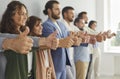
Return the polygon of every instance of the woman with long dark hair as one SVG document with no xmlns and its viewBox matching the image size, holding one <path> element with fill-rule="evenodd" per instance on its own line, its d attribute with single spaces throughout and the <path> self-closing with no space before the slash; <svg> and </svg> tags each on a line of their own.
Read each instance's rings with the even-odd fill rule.
<svg viewBox="0 0 120 79">
<path fill-rule="evenodd" d="M 49 48 L 41 47 L 35 52 L 37 52 L 36 55 L 36 75 L 37 79 L 56 79 L 55 73 L 53 65 L 52 57 L 51 56 L 50 49 Z M 41 36 L 42 32 L 42 28 L 43 28 L 41 24 L 42 22 L 43 21 L 39 18 L 35 16 L 30 16 L 27 21 L 26 24 L 30 29 L 30 31 L 29 35 L 34 36 L 43 37 Z"/>
<path fill-rule="evenodd" d="M 5 74 L 5 78 L 8 79 L 36 79 L 35 72 L 35 67 L 36 67 L 33 61 L 35 61 L 35 57 L 34 53 L 32 53 L 33 51 L 27 54 L 21 54 L 21 53 L 10 50 L 6 50 L 8 51 L 4 51 L 5 57 L 7 58 L 7 62 Z M 1 28 L 0 26 L 1 32 L 2 33 L 18 34 L 19 34 L 23 31 L 24 31 L 26 27 L 25 26 L 27 20 L 28 14 L 28 12 L 26 6 L 22 3 L 18 1 L 13 1 L 9 3 L 6 10 L 3 15 L 1 22 Z"/>
</svg>

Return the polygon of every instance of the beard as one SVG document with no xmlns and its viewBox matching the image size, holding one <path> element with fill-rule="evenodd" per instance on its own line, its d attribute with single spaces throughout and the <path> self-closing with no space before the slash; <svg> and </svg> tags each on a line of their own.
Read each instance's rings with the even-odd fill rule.
<svg viewBox="0 0 120 79">
<path fill-rule="evenodd" d="M 67 18 L 69 22 L 73 22 L 73 20 L 74 16 L 70 17 L 72 16 L 67 16 Z"/>
<path fill-rule="evenodd" d="M 86 24 L 89 22 L 85 21 L 85 25 Z"/>
<path fill-rule="evenodd" d="M 52 11 L 52 18 L 55 19 L 60 19 L 60 13 L 59 13 L 55 15 Z"/>
<path fill-rule="evenodd" d="M 73 22 L 73 19 L 69 19 L 69 22 Z"/>
</svg>

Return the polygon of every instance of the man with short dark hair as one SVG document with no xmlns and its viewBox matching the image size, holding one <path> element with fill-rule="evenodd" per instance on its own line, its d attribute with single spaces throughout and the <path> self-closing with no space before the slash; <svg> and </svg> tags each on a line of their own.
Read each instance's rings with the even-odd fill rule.
<svg viewBox="0 0 120 79">
<path fill-rule="evenodd" d="M 68 47 L 72 47 L 70 46 L 80 44 L 79 40 L 75 39 L 77 40 L 74 40 L 74 34 L 69 32 L 66 28 L 64 24 L 61 22 L 57 20 L 60 18 L 60 5 L 58 1 L 54 0 L 51 0 L 47 2 L 45 6 L 45 10 L 43 11 L 45 15 L 49 15 L 48 16 L 47 22 L 46 20 L 43 24 L 43 36 L 47 36 L 56 30 L 57 30 L 58 34 L 57 33 L 57 37 L 59 40 L 59 46 L 57 47 L 60 47 L 56 50 L 51 50 L 52 60 L 53 58 L 53 63 L 55 68 L 56 76 L 57 79 L 66 79 L 66 65 L 71 65 L 69 54 L 69 52 Z"/>
<path fill-rule="evenodd" d="M 75 32 L 80 30 L 79 29 L 73 25 L 74 13 L 74 8 L 70 6 L 67 6 L 63 8 L 62 11 L 63 20 L 62 20 L 68 30 L 69 31 Z M 74 57 L 73 47 L 70 47 L 69 49 L 70 53 L 69 51 L 71 65 L 72 66 L 66 65 L 66 71 L 67 73 L 66 72 L 67 76 L 66 74 L 67 79 L 76 79 L 76 74 L 74 60 L 73 55 Z M 82 40 L 82 39 L 81 38 L 81 40 Z"/>
<path fill-rule="evenodd" d="M 63 24 L 59 21 L 58 20 L 60 17 L 60 5 L 58 1 L 54 0 L 51 0 L 47 2 L 45 6 L 45 10 L 43 11 L 45 15 L 49 15 L 48 16 L 47 22 L 46 20 L 43 24 L 43 36 L 47 36 L 56 30 L 57 30 L 58 34 L 57 33 L 57 38 L 58 38 L 60 42 L 59 43 L 59 48 L 56 50 L 51 50 L 51 53 L 52 57 L 55 70 L 56 74 L 56 78 L 59 79 L 66 79 L 66 63 L 67 65 L 71 65 L 71 64 L 69 60 L 69 54 L 68 56 L 69 50 L 65 47 L 70 47 L 72 46 L 74 42 L 70 36 L 68 36 L 68 32 L 64 24 Z"/>
<path fill-rule="evenodd" d="M 80 12 L 78 15 L 79 18 L 83 18 L 85 20 L 85 24 L 89 23 L 88 22 L 87 12 L 83 11 L 84 12 Z"/>
</svg>

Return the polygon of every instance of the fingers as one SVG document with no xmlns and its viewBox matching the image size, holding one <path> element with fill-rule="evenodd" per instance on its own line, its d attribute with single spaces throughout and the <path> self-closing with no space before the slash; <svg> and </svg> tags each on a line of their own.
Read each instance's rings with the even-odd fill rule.
<svg viewBox="0 0 120 79">
<path fill-rule="evenodd" d="M 57 39 L 53 39 L 52 43 L 51 47 L 52 45 L 51 49 L 56 50 L 59 44 L 59 40 Z"/>
<path fill-rule="evenodd" d="M 33 40 L 29 37 L 26 38 L 28 43 L 33 43 Z"/>
<path fill-rule="evenodd" d="M 97 35 L 101 35 L 103 33 L 101 32 Z"/>
<path fill-rule="evenodd" d="M 70 31 L 69 33 L 69 37 L 74 38 L 75 34 L 74 32 Z"/>
<path fill-rule="evenodd" d="M 64 40 L 63 46 L 64 44 L 66 48 L 71 47 L 74 43 L 73 39 L 69 37 L 68 37 L 65 39 Z"/>
<path fill-rule="evenodd" d="M 107 33 L 111 33 L 111 30 L 108 30 Z"/>
<path fill-rule="evenodd" d="M 112 36 L 116 36 L 116 33 L 112 33 Z"/>
<path fill-rule="evenodd" d="M 74 43 L 73 39 L 72 38 L 68 36 L 68 37 L 60 39 L 59 40 L 59 47 L 63 47 L 66 48 L 71 47 Z"/>
<path fill-rule="evenodd" d="M 74 39 L 74 45 L 79 46 L 82 41 L 82 39 L 77 37 Z"/>
</svg>

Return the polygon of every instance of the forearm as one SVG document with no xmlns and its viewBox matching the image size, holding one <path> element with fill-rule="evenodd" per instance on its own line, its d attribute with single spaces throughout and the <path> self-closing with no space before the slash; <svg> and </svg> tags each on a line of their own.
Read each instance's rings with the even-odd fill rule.
<svg viewBox="0 0 120 79">
<path fill-rule="evenodd" d="M 10 34 L 6 33 L 2 34 L 4 33 L 0 33 L 0 51 L 2 48 L 2 43 L 5 38 L 14 38 L 18 36 L 19 35 L 14 34 Z M 34 37 L 30 36 L 33 40 L 33 47 L 39 47 L 39 43 L 40 39 L 39 37 Z"/>
</svg>

